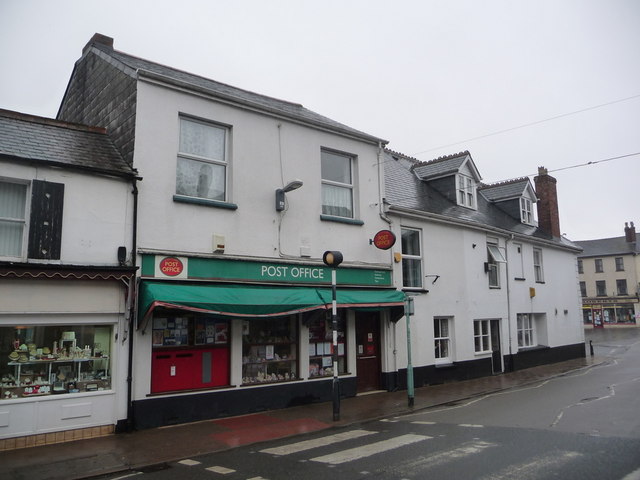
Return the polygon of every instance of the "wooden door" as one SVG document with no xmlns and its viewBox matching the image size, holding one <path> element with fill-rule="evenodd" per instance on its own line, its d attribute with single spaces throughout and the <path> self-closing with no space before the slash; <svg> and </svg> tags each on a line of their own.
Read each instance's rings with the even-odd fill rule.
<svg viewBox="0 0 640 480">
<path fill-rule="evenodd" d="M 357 379 L 357 393 L 378 390 L 381 388 L 381 363 L 380 340 L 380 321 L 379 312 L 356 312 L 356 357 Z"/>
</svg>

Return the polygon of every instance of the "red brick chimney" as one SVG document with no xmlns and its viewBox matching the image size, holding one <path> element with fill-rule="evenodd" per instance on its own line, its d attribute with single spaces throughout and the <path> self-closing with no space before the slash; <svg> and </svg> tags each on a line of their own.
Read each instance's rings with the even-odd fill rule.
<svg viewBox="0 0 640 480">
<path fill-rule="evenodd" d="M 625 236 L 626 242 L 633 243 L 637 242 L 636 241 L 636 232 L 635 227 L 633 222 L 630 222 L 630 226 L 629 227 L 627 222 L 625 222 Z"/>
<path fill-rule="evenodd" d="M 559 215 L 556 185 L 556 179 L 548 174 L 548 170 L 544 167 L 538 167 L 538 175 L 534 179 L 536 193 L 538 198 L 537 206 L 538 220 L 538 225 L 540 229 L 554 237 L 560 237 Z"/>
</svg>

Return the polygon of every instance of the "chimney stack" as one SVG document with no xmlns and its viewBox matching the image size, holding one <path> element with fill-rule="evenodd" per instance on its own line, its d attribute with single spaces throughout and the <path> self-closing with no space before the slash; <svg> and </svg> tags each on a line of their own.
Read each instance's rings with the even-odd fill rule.
<svg viewBox="0 0 640 480">
<path fill-rule="evenodd" d="M 636 241 L 636 232 L 635 227 L 633 222 L 630 222 L 630 226 L 629 227 L 627 222 L 625 222 L 625 238 L 626 242 L 633 243 L 637 242 Z"/>
<path fill-rule="evenodd" d="M 95 33 L 89 41 L 82 50 L 83 56 L 89 48 L 94 44 L 100 44 L 107 47 L 111 50 L 113 50 L 114 38 L 106 36 L 99 33 Z"/>
<path fill-rule="evenodd" d="M 548 174 L 548 170 L 544 167 L 538 167 L 538 175 L 534 179 L 536 193 L 538 198 L 537 206 L 538 220 L 539 228 L 554 237 L 559 238 L 561 235 L 560 231 L 557 193 L 556 184 L 556 179 Z"/>
</svg>

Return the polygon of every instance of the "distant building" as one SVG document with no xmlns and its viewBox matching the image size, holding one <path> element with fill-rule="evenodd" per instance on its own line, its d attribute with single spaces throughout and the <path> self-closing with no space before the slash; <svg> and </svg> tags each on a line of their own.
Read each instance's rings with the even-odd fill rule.
<svg viewBox="0 0 640 480">
<path fill-rule="evenodd" d="M 575 242 L 584 250 L 578 257 L 578 267 L 584 324 L 597 327 L 609 325 L 637 325 L 640 317 L 640 246 L 637 242 L 635 223 L 625 223 L 624 236 Z"/>
</svg>

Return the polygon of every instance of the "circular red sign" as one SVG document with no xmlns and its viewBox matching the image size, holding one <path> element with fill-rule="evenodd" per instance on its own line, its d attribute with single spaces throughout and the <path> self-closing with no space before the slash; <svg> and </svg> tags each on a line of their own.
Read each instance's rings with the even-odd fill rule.
<svg viewBox="0 0 640 480">
<path fill-rule="evenodd" d="M 395 234 L 389 230 L 382 230 L 377 232 L 373 239 L 373 243 L 377 248 L 385 250 L 389 249 L 395 244 L 396 238 Z"/>
<path fill-rule="evenodd" d="M 175 257 L 168 257 L 161 260 L 159 264 L 159 268 L 161 272 L 165 275 L 170 276 L 176 276 L 182 273 L 184 268 L 183 264 L 181 260 Z"/>
</svg>

